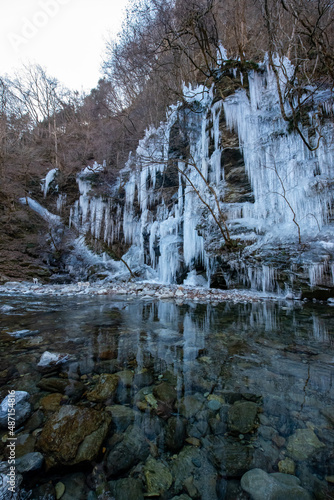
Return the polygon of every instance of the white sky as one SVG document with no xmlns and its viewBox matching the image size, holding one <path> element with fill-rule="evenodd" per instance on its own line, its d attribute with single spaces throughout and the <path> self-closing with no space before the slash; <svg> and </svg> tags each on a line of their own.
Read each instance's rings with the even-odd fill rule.
<svg viewBox="0 0 334 500">
<path fill-rule="evenodd" d="M 0 0 L 0 75 L 12 75 L 15 69 L 19 69 L 22 64 L 30 62 L 39 64 L 46 68 L 48 74 L 56 78 L 67 87 L 78 90 L 89 90 L 95 86 L 101 76 L 100 69 L 105 43 L 111 33 L 114 37 L 120 30 L 122 18 L 128 0 Z"/>
</svg>

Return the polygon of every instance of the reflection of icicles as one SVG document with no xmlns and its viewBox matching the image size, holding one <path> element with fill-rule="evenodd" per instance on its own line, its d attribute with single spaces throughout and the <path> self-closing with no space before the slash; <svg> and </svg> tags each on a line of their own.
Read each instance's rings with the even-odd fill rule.
<svg viewBox="0 0 334 500">
<path fill-rule="evenodd" d="M 320 318 L 314 314 L 312 314 L 313 326 L 313 334 L 316 339 L 319 340 L 327 342 L 330 340 L 330 335 L 325 323 Z"/>
</svg>

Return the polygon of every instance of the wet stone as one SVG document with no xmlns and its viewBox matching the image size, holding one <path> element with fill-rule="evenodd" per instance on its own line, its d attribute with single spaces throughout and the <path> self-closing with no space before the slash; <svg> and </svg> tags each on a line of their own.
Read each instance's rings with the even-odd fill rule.
<svg viewBox="0 0 334 500">
<path fill-rule="evenodd" d="M 25 431 L 29 432 L 33 432 L 36 429 L 41 427 L 44 421 L 44 413 L 39 410 L 34 412 L 28 420 L 25 425 Z"/>
<path fill-rule="evenodd" d="M 29 453 L 35 452 L 34 451 L 36 442 L 36 438 L 33 435 L 25 433 L 23 434 L 19 434 L 16 441 L 15 448 L 15 453 L 17 458 L 21 457 Z"/>
<path fill-rule="evenodd" d="M 83 383 L 76 381 L 72 379 L 66 379 L 56 378 L 50 377 L 52 378 L 43 378 L 36 384 L 40 389 L 45 391 L 65 394 L 75 400 L 79 399 L 84 391 L 85 387 Z"/>
<path fill-rule="evenodd" d="M 65 401 L 63 394 L 54 393 L 43 397 L 40 401 L 40 408 L 44 411 L 49 411 L 53 412 L 58 410 L 60 406 L 62 401 Z"/>
<path fill-rule="evenodd" d="M 240 477 L 251 467 L 253 451 L 252 449 L 247 447 L 238 441 L 231 438 L 224 438 L 220 436 L 209 436 L 204 440 L 204 445 L 207 449 L 209 458 L 212 463 L 224 477 Z"/>
<path fill-rule="evenodd" d="M 186 434 L 185 424 L 184 420 L 178 417 L 172 417 L 168 419 L 167 427 L 165 433 L 165 445 L 167 449 L 174 453 L 179 451 L 183 446 Z"/>
<path fill-rule="evenodd" d="M 202 399 L 197 398 L 197 397 L 192 395 L 188 395 L 183 398 L 179 401 L 178 406 L 179 411 L 184 417 L 189 419 L 195 416 L 203 407 L 204 403 Z"/>
<path fill-rule="evenodd" d="M 279 473 L 275 474 L 268 474 L 261 469 L 255 468 L 245 473 L 241 479 L 241 485 L 244 490 L 250 494 L 253 500 L 275 500 L 280 498 L 288 500 L 311 500 L 311 496 L 305 489 L 300 486 L 300 480 L 294 476 Z"/>
<path fill-rule="evenodd" d="M 149 370 L 145 369 L 140 372 L 136 373 L 134 376 L 133 382 L 134 386 L 138 388 L 139 389 L 143 387 L 152 385 L 154 381 L 152 373 Z"/>
<path fill-rule="evenodd" d="M 133 466 L 146 459 L 149 454 L 149 446 L 145 435 L 142 431 L 140 427 L 134 426 L 129 426 L 121 442 L 116 444 L 111 450 L 108 455 L 107 462 L 107 477 L 117 477 L 118 475 L 127 471 Z"/>
<path fill-rule="evenodd" d="M 119 383 L 119 379 L 116 375 L 108 374 L 103 374 L 99 376 L 98 381 L 96 385 L 93 390 L 88 393 L 86 397 L 89 401 L 98 402 L 104 402 L 113 399 Z"/>
<path fill-rule="evenodd" d="M 325 446 L 317 437 L 313 430 L 309 429 L 297 429 L 293 435 L 288 438 L 287 446 L 287 450 L 292 459 L 297 460 L 305 460 L 307 459 L 318 450 L 325 447 Z"/>
<path fill-rule="evenodd" d="M 8 411 L 12 408 L 12 404 L 15 404 L 15 423 L 17 427 L 27 420 L 31 414 L 32 410 L 31 406 L 29 402 L 30 394 L 24 391 L 16 391 L 14 395 L 8 394 L 3 400 L 0 405 L 0 428 L 7 429 L 8 427 Z"/>
<path fill-rule="evenodd" d="M 255 403 L 247 401 L 242 401 L 234 403 L 228 412 L 228 428 L 230 432 L 236 433 L 240 433 L 245 434 L 251 432 L 256 426 L 256 420 L 258 409 L 258 407 Z"/>
<path fill-rule="evenodd" d="M 62 497 L 61 496 L 61 500 L 87 500 L 88 488 L 86 485 L 86 475 L 80 472 L 66 476 L 62 478 L 62 482 L 65 486 L 65 490 Z"/>
<path fill-rule="evenodd" d="M 56 492 L 54 487 L 51 481 L 49 481 L 49 482 L 40 486 L 38 486 L 32 490 L 32 498 L 35 500 L 55 500 L 56 498 Z"/>
<path fill-rule="evenodd" d="M 144 468 L 144 473 L 146 481 L 148 494 L 152 495 L 155 494 L 156 496 L 161 495 L 169 489 L 172 484 L 173 480 L 172 476 L 167 466 L 151 457 L 145 462 Z"/>
<path fill-rule="evenodd" d="M 123 370 L 125 371 L 120 371 L 115 373 L 115 377 L 116 375 L 119 379 L 119 385 L 123 386 L 124 387 L 131 388 L 133 384 L 134 374 L 132 371 L 128 370 Z"/>
<path fill-rule="evenodd" d="M 60 482 L 57 482 L 55 486 L 56 500 L 60 500 L 64 493 L 66 488 L 64 484 L 63 483 L 59 481 Z"/>
<path fill-rule="evenodd" d="M 106 412 L 111 416 L 111 421 L 115 428 L 116 432 L 124 432 L 130 424 L 134 422 L 135 418 L 135 414 L 134 410 L 126 406 L 120 405 L 112 405 L 114 406 L 109 406 L 105 408 Z"/>
<path fill-rule="evenodd" d="M 47 469 L 59 464 L 68 465 L 74 465 L 78 463 L 95 459 L 99 452 L 102 443 L 107 434 L 110 423 L 110 417 L 104 413 L 88 408 L 81 408 L 69 405 L 60 408 L 47 422 L 40 436 L 37 444 L 38 448 L 45 456 Z"/>
<path fill-rule="evenodd" d="M 167 382 L 163 382 L 157 386 L 153 388 L 153 393 L 156 399 L 161 401 L 166 404 L 173 405 L 177 397 L 177 393 L 174 387 L 168 383 Z"/>
<path fill-rule="evenodd" d="M 295 475 L 295 463 L 289 458 L 285 458 L 284 460 L 280 460 L 278 463 L 278 469 L 280 473 Z"/>
<path fill-rule="evenodd" d="M 18 459 L 17 458 L 16 463 L 17 471 L 22 474 L 32 471 L 34 471 L 42 468 L 44 462 L 44 458 L 42 454 L 38 452 L 32 452 L 24 455 Z"/>
<path fill-rule="evenodd" d="M 142 482 L 138 479 L 133 478 L 129 477 L 129 478 L 120 479 L 116 481 L 110 481 L 109 484 L 112 493 L 116 500 L 144 500 L 143 490 L 142 486 Z"/>
</svg>

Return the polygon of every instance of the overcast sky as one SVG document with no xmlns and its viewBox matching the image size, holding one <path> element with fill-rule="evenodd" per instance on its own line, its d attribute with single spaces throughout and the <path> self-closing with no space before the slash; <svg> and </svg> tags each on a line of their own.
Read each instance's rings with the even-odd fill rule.
<svg viewBox="0 0 334 500">
<path fill-rule="evenodd" d="M 0 0 L 0 75 L 11 74 L 24 63 L 31 62 L 40 64 L 47 69 L 49 75 L 55 77 L 69 88 L 79 90 L 88 90 L 95 87 L 100 76 L 100 68 L 105 42 L 111 33 L 114 37 L 120 30 L 122 18 L 128 0 Z"/>
</svg>

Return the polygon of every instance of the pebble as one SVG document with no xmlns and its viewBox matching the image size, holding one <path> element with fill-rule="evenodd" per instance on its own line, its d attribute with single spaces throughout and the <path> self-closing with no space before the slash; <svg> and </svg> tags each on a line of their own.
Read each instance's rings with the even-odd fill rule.
<svg viewBox="0 0 334 500">
<path fill-rule="evenodd" d="M 65 491 L 65 486 L 62 482 L 58 482 L 55 486 L 56 498 L 58 500 L 62 497 Z"/>
</svg>

